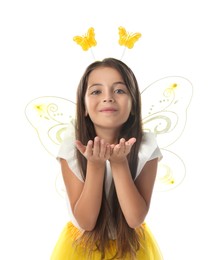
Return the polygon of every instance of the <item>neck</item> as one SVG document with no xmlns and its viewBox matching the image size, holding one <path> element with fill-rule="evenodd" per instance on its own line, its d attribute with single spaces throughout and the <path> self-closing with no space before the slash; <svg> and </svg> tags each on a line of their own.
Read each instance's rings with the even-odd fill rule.
<svg viewBox="0 0 217 260">
<path fill-rule="evenodd" d="M 113 129 L 115 128 L 109 129 L 101 128 L 97 128 L 95 129 L 97 136 L 98 136 L 102 139 L 104 139 L 107 143 L 112 144 L 117 144 L 119 142 L 118 137 L 119 133 L 119 129 Z"/>
</svg>

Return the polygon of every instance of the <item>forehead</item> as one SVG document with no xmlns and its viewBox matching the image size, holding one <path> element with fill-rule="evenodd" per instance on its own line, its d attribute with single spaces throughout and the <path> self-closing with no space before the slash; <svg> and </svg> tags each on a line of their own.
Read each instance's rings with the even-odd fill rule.
<svg viewBox="0 0 217 260">
<path fill-rule="evenodd" d="M 97 82 L 106 81 L 123 81 L 123 79 L 121 75 L 116 69 L 108 67 L 100 67 L 95 69 L 89 74 L 88 81 L 89 83 L 97 81 Z"/>
</svg>

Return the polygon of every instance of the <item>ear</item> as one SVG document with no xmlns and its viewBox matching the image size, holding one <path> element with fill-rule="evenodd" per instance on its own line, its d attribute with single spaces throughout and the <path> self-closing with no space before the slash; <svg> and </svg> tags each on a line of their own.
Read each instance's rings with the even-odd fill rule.
<svg viewBox="0 0 217 260">
<path fill-rule="evenodd" d="M 85 107 L 85 117 L 89 116 L 88 115 L 87 109 Z"/>
</svg>

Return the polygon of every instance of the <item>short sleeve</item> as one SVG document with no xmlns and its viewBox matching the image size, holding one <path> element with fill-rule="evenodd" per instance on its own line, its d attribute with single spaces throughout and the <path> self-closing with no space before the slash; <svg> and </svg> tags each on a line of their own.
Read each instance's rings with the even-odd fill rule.
<svg viewBox="0 0 217 260">
<path fill-rule="evenodd" d="M 157 158 L 158 158 L 159 162 L 162 158 L 163 157 L 161 152 L 158 146 L 156 148 L 149 159 L 150 160 Z"/>
<path fill-rule="evenodd" d="M 155 134 L 150 132 L 146 132 L 148 133 L 144 133 L 143 139 L 141 144 L 140 147 L 138 157 L 138 164 L 137 171 L 135 179 L 138 177 L 147 161 L 149 161 L 153 159 L 158 158 L 158 160 L 161 160 L 163 156 L 158 146 Z"/>
<path fill-rule="evenodd" d="M 57 158 L 58 162 L 60 158 L 64 159 L 67 161 L 68 165 L 71 170 L 76 176 L 80 181 L 84 182 L 77 162 L 76 152 L 76 148 L 74 144 L 75 142 L 74 127 L 72 123 L 70 123 L 67 128 L 62 142 L 60 145 L 60 147 L 56 158 Z"/>
</svg>

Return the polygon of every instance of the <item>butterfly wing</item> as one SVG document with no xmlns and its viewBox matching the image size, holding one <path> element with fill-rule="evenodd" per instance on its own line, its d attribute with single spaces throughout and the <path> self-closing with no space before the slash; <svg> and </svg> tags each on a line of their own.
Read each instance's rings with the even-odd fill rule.
<svg viewBox="0 0 217 260">
<path fill-rule="evenodd" d="M 169 189 L 173 188 L 181 183 L 185 175 L 185 167 L 184 163 L 180 157 L 166 148 L 176 142 L 181 136 L 185 128 L 187 120 L 187 110 L 191 101 L 193 93 L 193 87 L 190 81 L 182 77 L 166 77 L 154 82 L 141 92 L 142 102 L 142 110 L 144 131 L 148 132 L 150 131 L 155 133 L 157 137 L 159 147 L 163 153 L 163 159 L 159 164 L 159 168 L 157 177 L 158 183 L 156 186 L 161 190 Z"/>
<path fill-rule="evenodd" d="M 132 49 L 134 47 L 135 41 L 136 43 L 141 36 L 141 34 L 139 33 L 135 33 L 131 35 L 130 35 L 127 42 L 126 43 L 126 47 L 129 47 L 127 48 Z"/>
<path fill-rule="evenodd" d="M 59 148 L 60 143 L 62 142 L 65 131 L 70 121 L 74 122 L 75 114 L 75 103 L 69 100 L 63 98 L 51 96 L 43 96 L 30 101 L 27 105 L 25 109 L 25 114 L 28 120 L 32 126 L 36 131 L 40 141 L 43 146 L 51 155 L 56 156 Z"/>
<path fill-rule="evenodd" d="M 145 131 L 150 131 L 155 132 L 158 137 L 160 147 L 166 147 L 177 141 L 180 137 L 184 131 L 187 119 L 187 110 L 192 98 L 193 92 L 193 87 L 190 81 L 185 78 L 181 77 L 166 77 L 161 79 L 154 82 L 141 92 L 142 102 L 143 103 L 142 107 L 143 123 Z"/>
<path fill-rule="evenodd" d="M 85 37 L 81 36 L 76 36 L 72 38 L 74 39 L 73 40 L 79 45 L 80 45 L 83 50 L 86 51 L 89 49 L 89 45 L 87 43 L 85 39 Z"/>
<path fill-rule="evenodd" d="M 86 51 L 92 47 L 96 46 L 97 43 L 95 39 L 94 27 L 93 29 L 92 27 L 88 29 L 87 33 L 83 36 L 74 36 L 73 39 L 77 44 L 81 46 L 84 51 Z"/>
<path fill-rule="evenodd" d="M 122 47 L 124 44 L 124 47 L 127 40 L 128 35 L 125 28 L 124 27 L 120 27 L 118 28 L 119 30 L 119 43 Z"/>
<path fill-rule="evenodd" d="M 86 38 L 89 46 L 92 47 L 96 46 L 97 43 L 95 39 L 95 35 L 94 28 L 90 27 L 92 28 L 88 28 L 90 29 L 88 30 Z"/>
<path fill-rule="evenodd" d="M 141 36 L 141 33 L 134 33 L 132 34 L 128 33 L 124 27 L 119 27 L 119 44 L 122 46 L 124 46 L 130 49 L 134 47 L 135 41 L 136 43 Z"/>
</svg>

